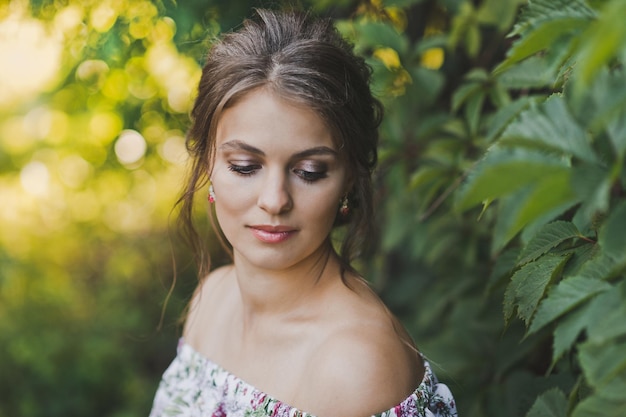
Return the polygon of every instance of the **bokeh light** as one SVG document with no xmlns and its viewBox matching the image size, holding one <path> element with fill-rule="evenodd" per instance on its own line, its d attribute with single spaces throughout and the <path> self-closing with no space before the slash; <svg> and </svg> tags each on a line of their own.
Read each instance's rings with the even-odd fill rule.
<svg viewBox="0 0 626 417">
<path fill-rule="evenodd" d="M 75 189 L 80 188 L 93 171 L 92 166 L 84 159 L 80 155 L 72 154 L 65 157 L 61 162 L 58 170 L 60 179 L 65 186 Z"/>
<path fill-rule="evenodd" d="M 159 153 L 164 160 L 176 165 L 182 165 L 188 160 L 188 154 L 185 145 L 185 140 L 181 132 L 175 131 L 170 133 L 171 134 L 159 148 Z"/>
<path fill-rule="evenodd" d="M 128 167 L 134 167 L 143 157 L 147 148 L 146 142 L 143 136 L 138 132 L 131 129 L 122 131 L 115 144 L 115 153 L 120 163 Z"/>
<path fill-rule="evenodd" d="M 33 98 L 34 96 L 52 85 L 58 73 L 63 49 L 62 39 L 58 32 L 52 31 L 43 23 L 26 15 L 27 11 L 21 6 L 22 2 L 16 2 L 16 6 L 9 16 L 0 22 L 0 86 L 0 109 L 18 102 L 23 102 Z"/>
<path fill-rule="evenodd" d="M 37 161 L 33 161 L 22 167 L 20 174 L 20 180 L 24 191 L 33 196 L 40 197 L 44 197 L 48 195 L 50 179 L 50 174 L 48 168 L 43 162 Z"/>
</svg>

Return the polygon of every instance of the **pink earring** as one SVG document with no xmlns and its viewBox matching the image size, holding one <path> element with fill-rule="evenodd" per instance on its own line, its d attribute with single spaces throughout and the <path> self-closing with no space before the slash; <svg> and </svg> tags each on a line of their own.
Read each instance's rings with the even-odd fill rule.
<svg viewBox="0 0 626 417">
<path fill-rule="evenodd" d="M 212 183 L 209 187 L 209 191 L 208 198 L 209 203 L 213 204 L 214 203 L 216 199 Z"/>
<path fill-rule="evenodd" d="M 349 212 L 348 202 L 348 198 L 346 195 L 341 201 L 341 205 L 339 211 L 342 216 L 347 216 Z"/>
</svg>

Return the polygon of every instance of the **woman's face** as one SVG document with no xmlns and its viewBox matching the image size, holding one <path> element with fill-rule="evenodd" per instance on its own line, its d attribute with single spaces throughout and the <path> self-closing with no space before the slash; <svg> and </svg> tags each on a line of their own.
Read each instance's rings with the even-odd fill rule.
<svg viewBox="0 0 626 417">
<path fill-rule="evenodd" d="M 347 175 L 345 166 L 336 148 L 330 131 L 320 117 L 311 110 L 287 101 L 262 88 L 248 93 L 223 112 L 217 124 L 215 158 L 211 177 L 216 199 L 215 205 L 218 222 L 224 234 L 234 249 L 235 262 L 245 262 L 263 269 L 285 269 L 313 259 L 323 250 L 337 214 L 340 199 L 347 191 Z"/>
</svg>

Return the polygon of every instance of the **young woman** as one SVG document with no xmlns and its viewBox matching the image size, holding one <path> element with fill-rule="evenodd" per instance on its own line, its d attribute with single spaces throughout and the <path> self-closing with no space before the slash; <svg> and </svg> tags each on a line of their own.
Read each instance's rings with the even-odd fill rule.
<svg viewBox="0 0 626 417">
<path fill-rule="evenodd" d="M 446 386 L 438 383 L 428 364 L 417 351 L 409 336 L 350 264 L 360 241 L 367 236 L 372 214 L 371 172 L 376 162 L 377 130 L 382 114 L 379 102 L 369 92 L 369 70 L 327 20 L 314 20 L 304 14 L 259 10 L 255 21 L 246 21 L 240 30 L 226 35 L 212 47 L 201 79 L 187 144 L 194 159 L 190 177 L 182 198 L 182 217 L 194 236 L 190 218 L 194 195 L 210 181 L 209 196 L 221 232 L 232 249 L 233 264 L 211 271 L 202 279 L 192 300 L 175 360 L 165 373 L 155 397 L 151 417 L 170 416 L 308 416 L 331 417 L 396 416 L 457 416 L 454 401 Z M 339 254 L 333 249 L 330 235 L 334 227 L 343 223 L 347 228 Z M 208 269 L 207 256 L 200 255 L 201 277 Z"/>
</svg>

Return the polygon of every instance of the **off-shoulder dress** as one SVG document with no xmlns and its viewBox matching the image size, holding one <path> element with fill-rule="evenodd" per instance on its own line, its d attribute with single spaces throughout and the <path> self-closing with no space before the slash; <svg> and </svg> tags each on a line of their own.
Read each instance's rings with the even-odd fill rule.
<svg viewBox="0 0 626 417">
<path fill-rule="evenodd" d="M 315 417 L 314 415 L 297 409 L 268 395 L 224 369 L 195 350 L 181 338 L 177 351 L 177 355 L 164 374 L 156 393 L 150 417 L 308 417 Z M 428 362 L 424 360 L 425 373 L 422 381 L 412 394 L 399 404 L 372 417 L 457 417 L 456 402 L 446 384 L 439 383 Z"/>
</svg>

